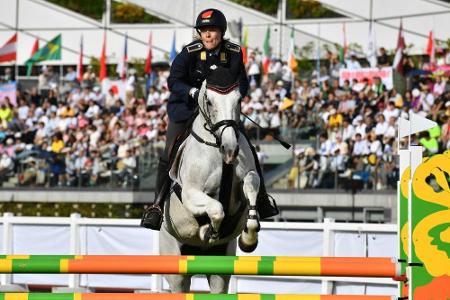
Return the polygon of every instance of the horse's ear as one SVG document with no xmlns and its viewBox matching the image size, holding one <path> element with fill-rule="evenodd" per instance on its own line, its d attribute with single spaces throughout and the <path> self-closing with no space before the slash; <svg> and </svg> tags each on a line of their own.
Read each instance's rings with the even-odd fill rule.
<svg viewBox="0 0 450 300">
<path fill-rule="evenodd" d="M 205 97 L 206 91 L 206 84 L 207 86 L 206 80 L 204 80 L 200 89 L 199 94 L 198 100 L 203 99 Z M 200 106 L 200 103 L 199 104 Z"/>
</svg>

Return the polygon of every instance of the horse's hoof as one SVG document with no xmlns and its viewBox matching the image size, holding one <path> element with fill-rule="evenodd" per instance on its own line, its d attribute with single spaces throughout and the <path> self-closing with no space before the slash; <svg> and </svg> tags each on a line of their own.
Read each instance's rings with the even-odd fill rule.
<svg viewBox="0 0 450 300">
<path fill-rule="evenodd" d="M 215 231 L 214 230 L 211 224 L 208 225 L 210 226 L 203 226 L 203 228 L 201 228 L 200 235 L 202 241 L 206 243 L 216 240 L 219 238 L 219 233 Z"/>
<path fill-rule="evenodd" d="M 251 245 L 245 244 L 242 240 L 242 236 L 240 236 L 238 240 L 238 244 L 240 249 L 244 252 L 249 253 L 253 252 L 257 247 L 258 243 L 258 241 Z"/>
</svg>

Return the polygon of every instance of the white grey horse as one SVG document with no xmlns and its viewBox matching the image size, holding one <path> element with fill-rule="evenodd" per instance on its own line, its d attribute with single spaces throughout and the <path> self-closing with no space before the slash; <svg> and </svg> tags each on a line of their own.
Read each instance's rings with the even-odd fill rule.
<svg viewBox="0 0 450 300">
<path fill-rule="evenodd" d="M 251 252 L 257 247 L 259 226 L 256 210 L 256 202 L 260 181 L 250 147 L 245 137 L 239 134 L 240 102 L 241 95 L 236 84 L 225 94 L 210 89 L 204 81 L 200 90 L 198 103 L 200 112 L 193 123 L 191 134 L 180 147 L 170 173 L 171 178 L 182 188 L 180 200 L 175 192 L 171 192 L 170 201 L 166 201 L 164 222 L 160 232 L 160 253 L 164 255 L 236 255 L 236 239 L 239 235 L 239 246 L 243 251 Z M 228 204 L 223 205 L 218 200 L 220 188 L 223 162 L 233 165 L 231 185 L 225 187 L 231 191 Z M 190 288 L 191 276 L 166 275 L 172 292 L 188 292 Z M 227 293 L 230 276 L 218 275 L 207 276 L 212 293 Z"/>
</svg>

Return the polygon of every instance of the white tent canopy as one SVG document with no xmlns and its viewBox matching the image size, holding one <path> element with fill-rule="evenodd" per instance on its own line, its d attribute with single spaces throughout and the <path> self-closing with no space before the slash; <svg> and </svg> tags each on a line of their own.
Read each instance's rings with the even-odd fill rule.
<svg viewBox="0 0 450 300">
<path fill-rule="evenodd" d="M 439 0 L 319 0 L 322 4 L 344 16 L 344 18 L 320 19 L 287 20 L 279 13 L 279 18 L 262 13 L 226 0 L 127 0 L 142 7 L 149 13 L 170 22 L 166 24 L 107 24 L 107 50 L 108 62 L 116 63 L 122 54 L 125 32 L 128 36 L 128 58 L 145 58 L 147 54 L 147 44 L 149 33 L 153 34 L 154 60 L 165 60 L 171 47 L 174 33 L 176 31 L 176 46 L 178 51 L 191 40 L 194 32 L 192 28 L 198 13 L 205 8 L 214 7 L 223 10 L 229 21 L 238 21 L 242 19 L 243 24 L 248 30 L 248 39 L 249 47 L 262 49 L 265 33 L 269 25 L 271 29 L 271 45 L 273 54 L 284 57 L 288 51 L 291 29 L 295 27 L 295 45 L 300 48 L 311 42 L 317 43 L 342 44 L 343 38 L 343 26 L 345 22 L 347 43 L 356 43 L 366 49 L 369 37 L 369 23 L 372 18 L 374 24 L 377 48 L 382 46 L 393 51 L 397 45 L 398 28 L 402 17 L 406 44 L 414 44 L 409 53 L 417 54 L 425 52 L 429 30 L 434 30 L 435 39 L 449 40 L 450 17 L 450 4 Z M 19 32 L 18 43 L 18 63 L 23 64 L 29 57 L 32 46 L 36 37 L 41 39 L 40 46 L 61 32 L 63 48 L 62 59 L 64 64 L 77 64 L 81 34 L 84 38 L 84 54 L 88 57 L 92 56 L 99 57 L 101 49 L 104 30 L 103 23 L 92 19 L 42 0 L 3 0 L 0 4 L 0 43 L 4 43 L 16 30 L 16 21 Z M 19 3 L 18 20 L 16 18 L 16 3 Z M 232 40 L 237 42 L 237 36 L 228 35 Z M 311 53 L 311 58 L 317 57 L 317 53 Z M 85 64 L 90 61 L 86 57 Z"/>
</svg>

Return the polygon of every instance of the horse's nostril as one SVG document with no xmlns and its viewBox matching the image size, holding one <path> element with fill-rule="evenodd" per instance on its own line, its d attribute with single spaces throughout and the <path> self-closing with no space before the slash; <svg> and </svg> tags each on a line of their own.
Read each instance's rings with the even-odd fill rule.
<svg viewBox="0 0 450 300">
<path fill-rule="evenodd" d="M 225 147 L 222 145 L 221 147 L 221 151 L 224 152 L 225 151 Z"/>
</svg>

